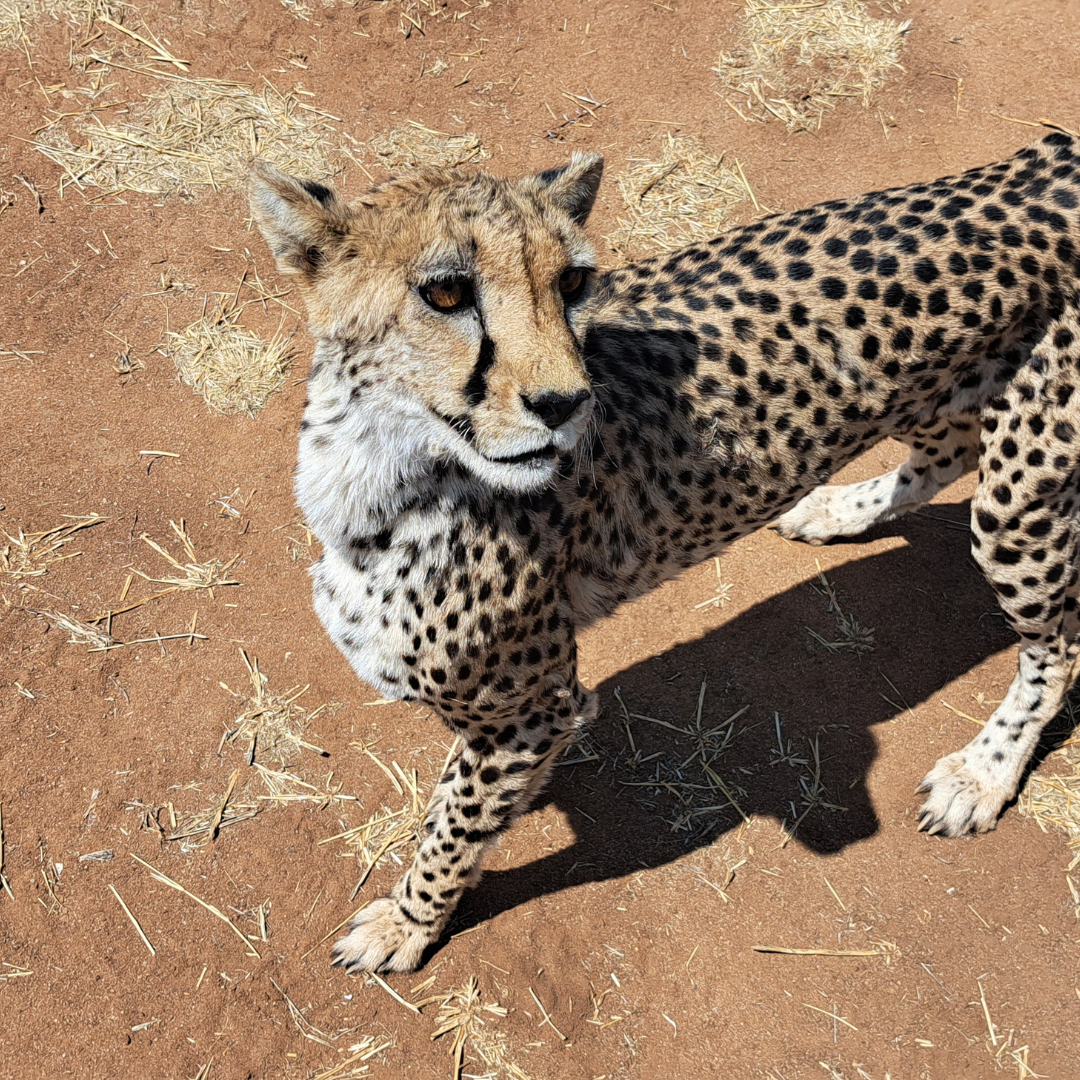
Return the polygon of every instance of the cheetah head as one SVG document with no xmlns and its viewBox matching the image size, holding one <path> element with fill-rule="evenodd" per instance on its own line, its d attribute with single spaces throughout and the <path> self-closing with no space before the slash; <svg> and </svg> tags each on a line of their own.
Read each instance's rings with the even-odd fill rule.
<svg viewBox="0 0 1080 1080">
<path fill-rule="evenodd" d="M 575 153 L 570 164 L 514 181 L 448 169 L 425 168 L 380 185 L 349 205 L 322 184 L 292 178 L 265 164 L 255 164 L 250 187 L 253 217 L 275 254 L 280 270 L 299 278 L 315 337 L 349 344 L 335 377 L 360 388 L 352 394 L 359 407 L 393 413 L 393 423 L 413 432 L 413 444 L 434 460 L 451 458 L 489 484 L 512 491 L 536 490 L 555 474 L 558 456 L 574 449 L 588 425 L 595 400 L 582 358 L 583 307 L 589 295 L 596 261 L 582 227 L 595 200 L 604 162 L 600 155 Z"/>
</svg>

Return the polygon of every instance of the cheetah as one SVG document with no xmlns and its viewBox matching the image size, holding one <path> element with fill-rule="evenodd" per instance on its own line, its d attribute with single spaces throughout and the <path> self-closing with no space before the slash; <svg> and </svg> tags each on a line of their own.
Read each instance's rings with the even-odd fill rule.
<svg viewBox="0 0 1080 1080">
<path fill-rule="evenodd" d="M 990 830 L 1015 794 L 1043 726 L 1056 714 L 1076 674 L 1080 456 L 1080 251 L 1080 145 L 1057 131 L 1007 160 L 953 176 L 768 217 L 680 251 L 600 272 L 584 229 L 602 177 L 602 157 L 579 152 L 564 166 L 512 181 L 477 172 L 425 168 L 381 184 L 348 205 L 328 187 L 256 164 L 251 183 L 252 214 L 285 274 L 294 274 L 305 296 L 315 347 L 299 441 L 295 492 L 324 552 L 312 571 L 317 615 L 358 674 L 388 698 L 424 703 L 456 734 L 458 751 L 433 792 L 413 862 L 388 895 L 365 906 L 332 950 L 333 961 L 350 971 L 413 971 L 440 937 L 463 891 L 478 881 L 483 853 L 535 799 L 560 752 L 596 713 L 596 698 L 578 682 L 575 634 L 589 624 L 761 526 L 815 544 L 858 533 L 916 508 L 968 470 L 980 470 L 971 510 L 972 551 L 1021 641 L 1017 677 L 984 728 L 966 747 L 939 760 L 925 778 L 920 828 L 950 836 Z M 879 479 L 823 487 L 844 464 L 888 435 L 911 447 L 907 463 Z"/>
</svg>

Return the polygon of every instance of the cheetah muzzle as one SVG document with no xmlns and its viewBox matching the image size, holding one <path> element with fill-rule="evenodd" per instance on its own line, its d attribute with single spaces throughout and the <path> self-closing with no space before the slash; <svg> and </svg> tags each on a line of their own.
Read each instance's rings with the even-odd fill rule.
<svg viewBox="0 0 1080 1080">
<path fill-rule="evenodd" d="M 1005 699 L 969 745 L 941 759 L 926 777 L 921 827 L 950 836 L 991 829 L 1018 787 L 1043 726 L 1056 714 L 1076 674 L 1080 439 L 1079 146 L 1057 132 L 1008 160 L 950 177 L 771 217 L 677 252 L 600 273 L 583 229 L 601 180 L 602 160 L 593 154 L 522 180 L 427 168 L 380 185 L 347 206 L 331 189 L 258 165 L 250 182 L 253 215 L 285 273 L 295 275 L 306 299 L 316 346 L 300 435 L 297 498 L 325 552 L 313 569 L 315 609 L 356 672 L 387 697 L 425 703 L 457 734 L 458 751 L 434 792 L 414 861 L 391 892 L 363 909 L 332 955 L 347 969 L 412 971 L 442 932 L 464 889 L 478 881 L 483 853 L 535 799 L 559 753 L 596 709 L 576 675 L 576 631 L 763 525 L 814 544 L 852 535 L 911 511 L 965 472 L 979 469 L 972 509 L 972 551 L 1021 640 L 1017 674 Z M 889 435 L 910 445 L 909 461 L 884 477 L 845 486 L 820 486 L 855 456 Z"/>
</svg>

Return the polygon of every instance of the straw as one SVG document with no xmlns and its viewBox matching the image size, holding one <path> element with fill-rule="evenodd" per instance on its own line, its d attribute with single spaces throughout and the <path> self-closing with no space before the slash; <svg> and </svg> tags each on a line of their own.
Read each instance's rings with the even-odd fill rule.
<svg viewBox="0 0 1080 1080">
<path fill-rule="evenodd" d="M 756 212 L 767 212 L 757 201 L 739 163 L 711 150 L 695 137 L 664 133 L 656 142 L 631 157 L 629 167 L 617 177 L 617 186 L 625 208 L 615 231 L 606 238 L 613 250 L 627 258 L 678 248 L 714 237 L 733 223 L 735 210 L 748 200 Z"/>
<path fill-rule="evenodd" d="M 744 120 L 777 120 L 794 130 L 819 128 L 824 115 L 847 97 L 859 100 L 864 107 L 871 107 L 876 93 L 894 73 L 903 70 L 900 61 L 910 23 L 872 17 L 861 0 L 824 0 L 795 4 L 782 0 L 748 0 L 737 25 L 737 45 L 721 54 L 715 71 L 737 100 L 728 99 L 729 106 Z"/>
</svg>

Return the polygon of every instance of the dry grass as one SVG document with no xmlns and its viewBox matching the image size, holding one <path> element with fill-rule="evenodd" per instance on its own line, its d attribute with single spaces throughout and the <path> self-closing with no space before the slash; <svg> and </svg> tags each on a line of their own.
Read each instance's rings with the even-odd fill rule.
<svg viewBox="0 0 1080 1080">
<path fill-rule="evenodd" d="M 350 744 L 370 760 L 388 779 L 397 795 L 405 801 L 397 810 L 383 804 L 360 825 L 345 827 L 342 831 L 318 841 L 320 845 L 339 841 L 350 847 L 363 869 L 350 897 L 354 899 L 383 858 L 388 858 L 400 868 L 404 866 L 406 854 L 400 850 L 416 842 L 424 821 L 427 808 L 428 791 L 446 770 L 457 753 L 457 743 L 452 743 L 440 768 L 432 773 L 424 786 L 416 769 L 405 770 L 393 759 L 388 766 L 374 750 L 372 745 L 361 742 Z"/>
<path fill-rule="evenodd" d="M 451 134 L 435 131 L 411 121 L 405 125 L 374 136 L 366 144 L 377 165 L 389 171 L 426 166 L 447 167 L 451 168 L 477 164 L 490 156 L 477 137 L 471 133 Z"/>
<path fill-rule="evenodd" d="M 398 795 L 405 798 L 405 804 L 395 811 L 384 805 L 363 823 L 323 840 L 319 844 L 340 841 L 352 848 L 363 869 L 353 892 L 354 898 L 380 861 L 388 856 L 400 866 L 403 860 L 397 849 L 414 842 L 423 823 L 426 806 L 426 798 L 421 790 L 418 773 L 415 769 L 406 772 L 395 760 L 391 762 L 392 768 L 385 765 L 368 745 L 361 743 L 351 744 L 368 757 L 389 779 Z"/>
<path fill-rule="evenodd" d="M 120 606 L 85 622 L 59 610 L 24 608 L 27 612 L 42 618 L 68 634 L 68 643 L 85 645 L 92 651 L 104 651 L 150 642 L 205 639 L 205 635 L 196 633 L 197 612 L 186 632 L 121 641 L 113 635 L 113 617 L 138 609 L 162 597 L 181 591 L 207 590 L 213 598 L 215 588 L 240 584 L 225 575 L 240 557 L 236 556 L 227 562 L 212 558 L 201 562 L 186 529 L 184 519 L 169 523 L 181 543 L 188 562 L 182 563 L 143 533 L 141 539 L 166 560 L 179 574 L 168 577 L 153 577 L 136 569 L 130 573 L 120 595 Z M 97 514 L 75 519 L 75 524 L 29 535 L 19 532 L 18 538 L 8 535 L 9 544 L 0 550 L 0 572 L 10 575 L 24 588 L 33 588 L 23 579 L 48 573 L 49 565 L 81 554 L 81 552 L 64 552 L 63 548 L 77 531 L 106 520 Z M 136 574 L 154 585 L 166 586 L 138 600 L 123 604 Z"/>
<path fill-rule="evenodd" d="M 720 815 L 733 811 L 747 824 L 750 820 L 739 804 L 747 795 L 745 790 L 719 774 L 720 760 L 739 733 L 736 722 L 750 707 L 745 706 L 718 723 L 707 724 L 703 716 L 707 685 L 703 680 L 694 717 L 685 727 L 629 710 L 618 687 L 615 692 L 629 748 L 629 755 L 612 763 L 613 767 L 633 770 L 641 779 L 619 782 L 623 787 L 639 788 L 658 796 L 666 793 L 676 800 L 676 808 L 667 822 L 672 831 L 693 835 L 709 829 Z M 691 753 L 673 750 L 644 756 L 633 737 L 634 721 L 651 724 L 674 732 L 690 742 Z"/>
<path fill-rule="evenodd" d="M 504 1019 L 509 1011 L 501 1005 L 483 1002 L 477 979 L 474 975 L 463 985 L 437 997 L 426 999 L 425 1003 L 436 1000 L 441 1000 L 436 1022 L 438 1026 L 431 1038 L 435 1040 L 447 1035 L 451 1036 L 449 1051 L 453 1062 L 451 1072 L 452 1080 L 458 1080 L 463 1074 L 467 1046 L 475 1051 L 487 1067 L 484 1077 L 493 1080 L 506 1076 L 514 1080 L 530 1080 L 528 1074 L 507 1059 L 507 1042 L 505 1034 L 488 1028 L 487 1022 L 492 1016 Z"/>
<path fill-rule="evenodd" d="M 716 69 L 723 83 L 741 99 L 728 104 L 746 120 L 779 120 L 792 129 L 818 128 L 824 115 L 844 99 L 855 98 L 867 107 L 890 76 L 903 69 L 900 62 L 909 22 L 873 17 L 862 0 L 827 0 L 793 3 L 783 0 L 748 0 L 738 23 L 738 46 L 722 54 Z"/>
<path fill-rule="evenodd" d="M 239 929 L 234 922 L 230 919 L 216 906 L 200 898 L 160 870 L 133 853 L 129 853 L 132 859 L 144 868 L 150 871 L 151 877 L 156 881 L 178 891 L 193 901 L 213 916 L 227 924 L 233 932 L 246 946 L 248 954 L 257 959 L 262 957 L 253 941 Z"/>
<path fill-rule="evenodd" d="M 627 259 L 661 251 L 671 250 L 712 238 L 731 225 L 734 209 L 749 201 L 755 212 L 765 212 L 754 196 L 738 161 L 711 152 L 694 136 L 664 135 L 658 156 L 630 158 L 629 167 L 618 176 L 617 184 L 625 209 L 616 229 L 607 239 L 613 250 Z"/>
<path fill-rule="evenodd" d="M 373 1036 L 364 1036 L 360 1041 L 351 1045 L 346 1052 L 350 1055 L 345 1060 L 309 1075 L 309 1080 L 356 1080 L 370 1075 L 370 1066 L 363 1063 L 392 1046 L 392 1041 L 385 1040 L 378 1044 Z M 311 1037 L 305 1033 L 306 1037 Z"/>
<path fill-rule="evenodd" d="M 476 0 L 457 9 L 452 9 L 446 0 L 396 0 L 385 7 L 398 10 L 398 31 L 407 39 L 414 34 L 425 34 L 429 21 L 452 18 L 456 21 L 475 8 L 483 9 L 491 6 L 491 0 Z M 280 0 L 281 5 L 296 18 L 303 21 L 311 21 L 320 10 L 332 9 L 338 6 L 353 8 L 360 6 L 360 0 L 289 0 Z"/>
<path fill-rule="evenodd" d="M 717 591 L 713 596 L 694 605 L 694 610 L 710 607 L 722 608 L 732 601 L 730 594 L 735 584 L 723 581 L 720 557 L 714 557 L 714 565 L 717 582 L 715 587 Z"/>
<path fill-rule="evenodd" d="M 251 692 L 246 694 L 232 690 L 224 683 L 220 684 L 226 691 L 244 702 L 244 708 L 226 735 L 227 742 L 248 741 L 246 757 L 253 765 L 257 755 L 269 758 L 280 767 L 287 765 L 306 749 L 322 755 L 324 751 L 304 738 L 312 720 L 331 705 L 325 704 L 310 712 L 298 704 L 298 699 L 307 692 L 309 686 L 295 687 L 282 693 L 270 691 L 268 677 L 261 672 L 257 658 L 249 658 L 245 650 L 240 650 L 251 683 Z"/>
<path fill-rule="evenodd" d="M 64 515 L 71 523 L 59 525 L 41 532 L 27 534 L 20 528 L 16 536 L 0 531 L 7 542 L 0 547 L 0 572 L 9 581 L 25 587 L 29 584 L 26 579 L 41 577 L 47 574 L 52 566 L 65 560 L 80 556 L 82 552 L 64 550 L 78 532 L 107 520 L 99 514 L 81 515 Z"/>
<path fill-rule="evenodd" d="M 279 332 L 266 342 L 244 329 L 239 320 L 243 308 L 221 305 L 216 313 L 204 316 L 181 331 L 168 333 L 168 350 L 176 366 L 180 380 L 204 398 L 212 410 L 221 413 L 246 413 L 252 416 L 263 407 L 270 396 L 284 387 L 292 364 L 292 351 L 286 338 Z"/>
<path fill-rule="evenodd" d="M 213 599 L 214 588 L 241 584 L 225 575 L 239 559 L 239 554 L 226 562 L 213 558 L 200 561 L 186 527 L 186 522 L 182 518 L 179 524 L 170 520 L 170 526 L 181 543 L 187 562 L 181 562 L 175 558 L 163 547 L 142 533 L 141 539 L 171 565 L 178 574 L 167 577 L 153 577 L 139 570 L 133 572 L 150 583 L 167 586 L 166 592 L 207 589 Z"/>
<path fill-rule="evenodd" d="M 1018 800 L 1020 814 L 1033 818 L 1045 833 L 1052 827 L 1065 832 L 1073 857 L 1067 869 L 1067 883 L 1075 907 L 1076 917 L 1080 920 L 1080 874 L 1070 876 L 1080 865 L 1080 725 L 1080 717 L 1077 713 L 1077 705 L 1071 694 L 1066 700 L 1060 720 L 1067 722 L 1072 732 L 1071 736 L 1058 751 L 1051 755 L 1045 768 L 1031 775 Z"/>
<path fill-rule="evenodd" d="M 81 113 L 61 125 L 50 126 L 34 146 L 65 171 L 59 187 L 98 188 L 107 194 L 129 191 L 158 196 L 196 193 L 207 188 L 219 190 L 244 180 L 250 159 L 257 156 L 285 170 L 324 179 L 336 169 L 332 138 L 336 133 L 330 117 L 302 101 L 296 93 L 280 91 L 267 81 L 258 91 L 243 84 L 143 70 L 167 84 L 132 106 L 125 120 L 111 122 L 100 112 Z"/>
<path fill-rule="evenodd" d="M 720 818 L 733 813 L 742 819 L 733 841 L 741 846 L 745 832 L 756 820 L 742 808 L 749 792 L 729 776 L 722 776 L 723 757 L 738 737 L 760 723 L 743 728 L 735 724 L 751 708 L 747 704 L 717 724 L 706 723 L 704 711 L 708 682 L 702 681 L 694 717 L 683 726 L 630 710 L 617 687 L 615 691 L 629 752 L 609 755 L 587 743 L 578 747 L 592 753 L 567 764 L 599 759 L 598 777 L 609 765 L 614 771 L 629 770 L 638 778 L 616 781 L 621 787 L 641 790 L 640 800 L 667 796 L 674 800 L 674 808 L 664 819 L 673 833 L 685 833 L 688 844 L 714 833 Z M 822 759 L 819 734 L 806 740 L 806 750 L 797 749 L 784 733 L 779 713 L 773 715 L 776 741 L 769 764 L 793 769 L 797 774 L 798 798 L 789 802 L 790 815 L 781 820 L 778 848 L 786 847 L 808 816 L 816 810 L 845 813 L 847 809 L 832 799 L 822 779 Z M 634 738 L 637 722 L 654 725 L 675 733 L 690 744 L 688 748 L 676 746 L 646 755 Z M 726 890 L 746 860 L 725 849 L 715 868 L 725 877 L 721 882 L 710 880 L 699 867 L 691 867 L 699 882 L 712 888 L 727 903 Z M 641 804 L 653 811 L 656 804 L 645 801 Z"/>
<path fill-rule="evenodd" d="M 809 584 L 812 590 L 828 600 L 827 612 L 834 616 L 839 636 L 837 640 L 828 640 L 812 629 L 807 628 L 807 632 L 815 642 L 834 653 L 846 651 L 860 656 L 875 649 L 875 629 L 864 627 L 855 616 L 843 609 L 834 586 L 827 578 L 818 560 L 817 562 L 819 585 Z"/>
<path fill-rule="evenodd" d="M 1034 773 L 1020 798 L 1020 812 L 1033 817 L 1045 831 L 1047 825 L 1062 829 L 1070 838 L 1070 844 L 1076 851 L 1075 864 L 1080 864 L 1080 735 L 1071 739 L 1061 751 L 1051 758 L 1056 772 L 1049 775 Z"/>
<path fill-rule="evenodd" d="M 105 650 L 116 644 L 115 639 L 107 632 L 96 626 L 82 622 L 60 611 L 48 609 L 38 611 L 27 609 L 31 613 L 45 620 L 68 634 L 68 643 L 84 645 L 93 650 Z"/>
<path fill-rule="evenodd" d="M 266 805 L 281 806 L 302 801 L 323 808 L 337 801 L 356 801 L 326 781 L 321 787 L 290 770 L 305 749 L 323 757 L 325 751 L 307 739 L 311 722 L 325 710 L 335 708 L 337 703 L 325 703 L 310 712 L 298 703 L 309 687 L 294 687 L 281 693 L 271 691 L 268 677 L 260 670 L 258 660 L 240 649 L 251 687 L 247 692 L 232 690 L 223 681 L 219 686 L 242 703 L 242 710 L 222 737 L 222 744 L 243 743 L 246 768 L 237 768 L 218 794 L 195 812 L 179 815 L 169 806 L 171 831 L 165 839 L 182 842 L 183 850 L 191 850 L 215 839 L 222 829 L 255 817 Z"/>
<path fill-rule="evenodd" d="M 111 0 L 0 0 L 0 49 L 11 48 L 26 48 L 30 42 L 30 32 L 36 24 L 46 19 L 60 20 L 64 19 L 89 27 L 99 15 L 116 16 L 121 5 Z"/>
</svg>

